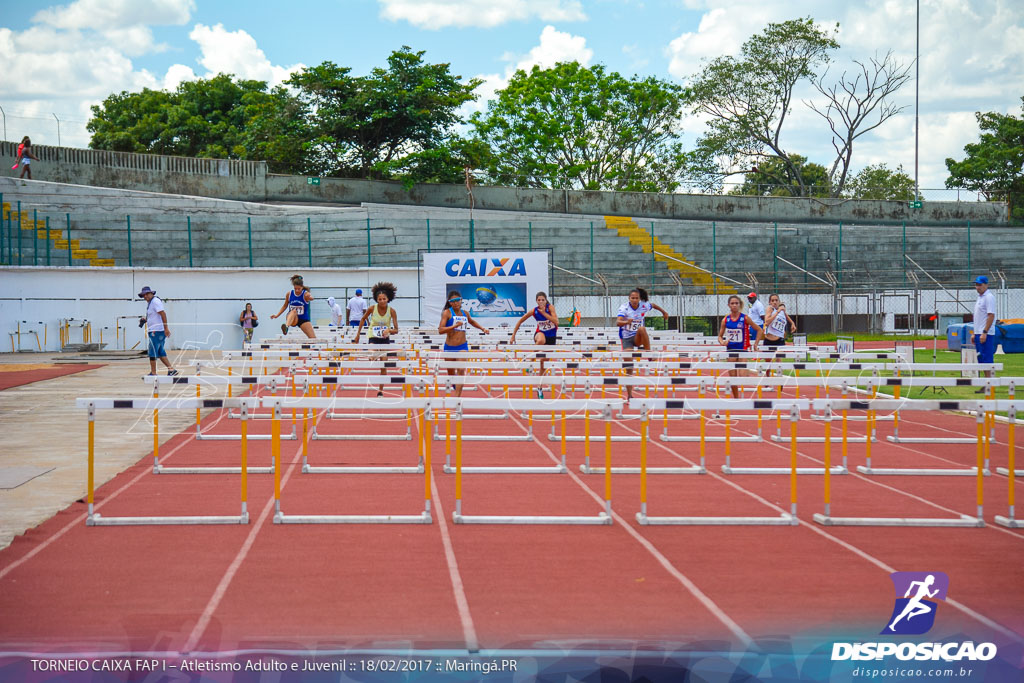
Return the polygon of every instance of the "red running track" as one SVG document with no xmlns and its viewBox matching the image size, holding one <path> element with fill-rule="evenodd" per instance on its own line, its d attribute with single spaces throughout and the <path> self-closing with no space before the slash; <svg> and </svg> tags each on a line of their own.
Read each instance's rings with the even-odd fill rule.
<svg viewBox="0 0 1024 683">
<path fill-rule="evenodd" d="M 0 391 L 32 383 L 56 378 L 67 375 L 74 374 L 103 367 L 103 364 L 77 364 L 75 365 L 57 365 L 52 367 L 27 370 L 16 370 L 0 372 Z"/>
<path fill-rule="evenodd" d="M 985 478 L 987 528 L 824 528 L 809 521 L 823 506 L 822 476 L 799 477 L 799 526 L 761 527 L 642 527 L 633 518 L 639 507 L 639 476 L 613 476 L 613 526 L 493 526 L 452 524 L 455 476 L 441 472 L 445 443 L 433 442 L 433 525 L 273 525 L 273 475 L 249 475 L 249 526 L 85 527 L 85 505 L 78 502 L 14 541 L 0 556 L 0 650 L 220 651 L 245 648 L 332 649 L 623 647 L 702 643 L 727 648 L 782 635 L 816 644 L 840 636 L 863 640 L 877 637 L 893 607 L 892 570 L 944 571 L 952 585 L 929 639 L 966 634 L 973 640 L 1019 645 L 1024 635 L 1024 532 L 991 525 L 992 515 L 1006 513 L 1007 478 Z M 301 474 L 301 441 L 282 441 L 282 507 L 286 514 L 419 513 L 424 505 L 423 476 Z M 647 483 L 650 515 L 775 515 L 789 507 L 788 476 L 722 475 L 723 444 L 708 444 L 708 475 L 651 475 Z M 584 444 L 568 443 L 569 474 L 464 474 L 463 514 L 598 514 L 603 508 L 603 477 L 578 473 Z M 153 475 L 150 456 L 97 490 L 97 504 L 103 515 L 238 514 L 240 482 L 238 475 Z M 857 474 L 833 477 L 833 515 L 955 516 L 974 512 L 974 479 L 957 477 L 871 477 Z M 545 438 L 550 422 L 537 419 L 535 442 L 465 442 L 464 464 L 550 465 L 559 458 L 559 444 Z M 311 464 L 414 464 L 416 440 L 380 442 L 309 442 Z M 972 466 L 974 449 L 953 445 L 900 445 L 875 442 L 876 466 Z M 160 447 L 164 465 L 237 464 L 237 442 L 199 441 L 183 432 Z M 973 419 L 920 413 L 902 423 L 902 435 L 973 434 Z M 733 465 L 789 464 L 788 444 L 732 443 Z M 697 444 L 653 441 L 648 445 L 650 466 L 695 462 Z M 319 418 L 322 432 L 402 433 L 405 420 L 338 421 Z M 523 434 L 525 421 L 514 416 L 507 420 L 467 420 L 466 434 Z M 640 444 L 616 441 L 612 455 L 616 465 L 638 464 Z M 239 423 L 218 413 L 203 420 L 212 433 L 238 432 Z M 800 443 L 799 465 L 821 464 L 822 444 Z M 998 425 L 992 467 L 1006 462 L 1006 426 Z M 269 463 L 269 442 L 251 441 L 250 465 Z M 669 433 L 695 433 L 696 421 L 672 421 Z M 864 444 L 849 445 L 850 466 L 863 463 Z M 620 420 L 614 434 L 636 434 L 636 420 Z M 799 434 L 822 434 L 821 424 L 802 419 Z M 249 433 L 269 433 L 269 421 L 255 420 Z M 741 421 L 733 434 L 751 433 L 756 424 Z M 582 434 L 582 421 L 568 421 L 569 434 Z M 603 459 L 603 445 L 594 444 L 592 458 Z M 855 423 L 850 434 L 863 434 L 863 423 Z"/>
</svg>

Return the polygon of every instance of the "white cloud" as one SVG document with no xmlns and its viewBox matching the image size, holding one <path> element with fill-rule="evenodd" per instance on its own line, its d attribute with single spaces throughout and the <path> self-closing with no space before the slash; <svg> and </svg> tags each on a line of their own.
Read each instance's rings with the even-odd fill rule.
<svg viewBox="0 0 1024 683">
<path fill-rule="evenodd" d="M 977 139 L 978 131 L 973 111 L 1020 112 L 1020 84 L 1024 83 L 1024 16 L 1018 0 L 921 0 L 920 129 L 920 174 L 922 187 L 941 187 L 946 179 L 945 157 L 963 158 L 963 145 Z M 667 46 L 668 73 L 684 80 L 698 73 L 703 61 L 727 54 L 737 54 L 742 43 L 768 23 L 812 15 L 821 27 L 840 22 L 839 42 L 842 46 L 830 69 L 831 77 L 855 68 L 852 59 L 864 60 L 892 49 L 895 57 L 911 65 L 915 50 L 915 3 L 877 0 L 850 3 L 839 0 L 684 0 L 684 5 L 704 12 L 696 31 L 682 33 Z M 857 142 L 854 157 L 854 171 L 868 164 L 886 162 L 892 169 L 901 164 L 912 174 L 914 162 L 914 81 L 908 81 L 894 101 L 909 108 Z M 794 108 L 787 146 L 821 163 L 829 163 L 833 157 L 828 130 L 816 115 L 804 113 L 799 102 Z M 698 133 L 700 127 L 690 127 L 687 133 Z"/>
<path fill-rule="evenodd" d="M 198 77 L 192 67 L 173 63 L 162 76 L 134 66 L 133 58 L 166 50 L 167 46 L 154 43 L 152 26 L 187 24 L 195 7 L 194 0 L 77 0 L 69 4 L 43 9 L 35 14 L 29 27 L 19 32 L 0 27 L 0 90 L 7 119 L 7 137 L 28 135 L 41 144 L 57 144 L 55 113 L 61 119 L 61 143 L 71 146 L 86 146 L 90 137 L 84 126 L 91 115 L 90 105 L 97 104 L 111 93 L 154 88 L 174 90 L 181 82 Z M 211 27 L 198 24 L 189 35 L 200 47 L 199 64 L 208 70 L 207 76 L 221 71 L 278 84 L 300 65 L 285 67 L 273 65 L 246 31 L 227 31 L 221 24 Z"/>
<path fill-rule="evenodd" d="M 207 77 L 220 73 L 233 74 L 240 78 L 266 81 L 272 86 L 279 84 L 288 78 L 292 72 L 301 69 L 305 65 L 297 64 L 287 67 L 273 65 L 256 43 L 255 39 L 244 30 L 228 31 L 220 24 L 210 27 L 198 23 L 188 36 L 200 46 L 201 56 L 197 61 L 208 70 Z"/>
<path fill-rule="evenodd" d="M 33 22 L 45 24 L 61 29 L 93 29 L 102 31 L 139 25 L 182 25 L 188 22 L 195 7 L 194 0 L 77 0 L 67 5 L 48 8 L 37 12 L 33 18 Z"/>
<path fill-rule="evenodd" d="M 494 0 L 379 0 L 381 6 L 381 16 L 392 21 L 404 20 L 418 27 L 434 30 L 451 26 L 462 28 L 469 27 L 492 28 L 509 22 L 535 19 L 547 22 L 578 21 L 587 19 L 579 0 L 505 0 L 498 2 Z"/>
<path fill-rule="evenodd" d="M 529 71 L 534 66 L 549 68 L 558 63 L 577 61 L 584 66 L 588 65 L 593 57 L 593 50 L 586 46 L 586 38 L 559 31 L 549 24 L 542 31 L 537 45 L 530 49 L 527 54 L 519 56 L 506 52 L 501 58 L 508 63 L 503 74 L 483 74 L 476 76 L 485 82 L 476 91 L 479 97 L 477 101 L 464 107 L 463 115 L 486 109 L 487 102 L 495 98 L 497 91 L 507 87 L 509 80 L 517 70 Z"/>
</svg>

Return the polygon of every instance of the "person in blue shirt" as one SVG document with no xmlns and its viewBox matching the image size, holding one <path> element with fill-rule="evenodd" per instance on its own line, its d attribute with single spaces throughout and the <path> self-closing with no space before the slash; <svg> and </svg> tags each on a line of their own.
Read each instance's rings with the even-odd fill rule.
<svg viewBox="0 0 1024 683">
<path fill-rule="evenodd" d="M 749 350 L 758 351 L 758 346 L 764 335 L 762 327 L 742 312 L 742 303 L 739 296 L 731 295 L 728 300 L 730 312 L 722 319 L 718 336 L 719 343 L 725 345 L 727 351 L 745 352 Z M 728 371 L 724 374 L 731 376 L 749 376 L 751 372 L 737 369 Z M 740 398 L 740 387 L 732 385 L 731 390 L 734 398 Z M 725 360 L 736 362 L 743 360 L 739 355 Z M 749 339 L 753 333 L 754 340 Z"/>
<path fill-rule="evenodd" d="M 272 319 L 276 319 L 287 309 L 286 323 L 281 324 L 282 334 L 287 335 L 289 327 L 299 327 L 308 338 L 315 338 L 315 333 L 310 318 L 310 303 L 313 299 L 310 289 L 304 285 L 302 276 L 296 274 L 292 276 L 291 281 L 293 288 L 286 296 L 285 301 L 278 313 L 271 316 Z"/>
</svg>

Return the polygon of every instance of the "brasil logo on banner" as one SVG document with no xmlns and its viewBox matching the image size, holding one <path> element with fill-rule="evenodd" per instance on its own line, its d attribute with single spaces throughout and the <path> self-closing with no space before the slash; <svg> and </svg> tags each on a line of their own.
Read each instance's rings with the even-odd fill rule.
<svg viewBox="0 0 1024 683">
<path fill-rule="evenodd" d="M 475 282 L 473 283 L 447 283 L 447 291 L 459 291 L 463 299 L 463 307 L 476 317 L 513 317 L 518 318 L 526 312 L 527 292 L 525 283 L 511 283 L 495 284 L 491 282 Z"/>
</svg>

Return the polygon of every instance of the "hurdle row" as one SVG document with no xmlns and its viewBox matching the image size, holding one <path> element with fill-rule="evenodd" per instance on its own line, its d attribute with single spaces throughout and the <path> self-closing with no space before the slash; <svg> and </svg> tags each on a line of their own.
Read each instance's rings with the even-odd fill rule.
<svg viewBox="0 0 1024 683">
<path fill-rule="evenodd" d="M 550 375 L 537 377 L 509 376 L 449 376 L 441 380 L 433 376 L 433 395 L 439 395 L 442 386 L 448 394 L 458 387 L 480 388 L 501 386 L 505 395 L 513 388 L 546 388 L 562 393 L 581 390 L 588 394 L 599 388 L 604 399 L 607 390 L 622 387 L 641 387 L 649 397 L 650 390 L 675 390 L 688 388 L 706 396 L 708 390 L 727 391 L 733 386 L 757 389 L 760 398 L 762 388 L 795 388 L 799 399 L 800 387 L 815 386 L 816 399 L 821 389 L 836 389 L 845 393 L 860 384 L 875 392 L 879 386 L 893 387 L 898 399 L 900 386 L 975 386 L 990 390 L 993 399 L 995 386 L 1007 386 L 1013 394 L 1016 378 L 949 378 L 757 377 L 640 377 L 634 376 L 612 377 Z M 412 384 L 420 393 L 432 387 L 427 376 L 387 376 L 347 375 L 343 376 L 304 376 L 301 389 L 304 394 L 317 385 L 332 385 L 336 387 L 364 388 L 377 383 L 391 386 Z M 206 375 L 191 377 L 146 377 L 146 382 L 154 384 L 186 384 L 269 385 L 273 391 L 282 378 L 278 376 L 229 377 Z M 969 443 L 970 439 L 955 437 L 911 438 L 899 436 L 899 410 L 882 417 L 870 411 L 868 416 L 870 435 L 851 439 L 857 441 L 875 440 L 876 421 L 887 420 L 894 422 L 894 434 L 887 440 L 898 443 Z M 670 415 L 667 410 L 663 415 L 664 426 L 660 438 L 664 441 L 731 441 L 728 433 L 723 437 L 669 436 L 668 420 L 703 418 L 694 414 Z M 735 419 L 757 419 L 757 435 L 735 440 L 762 441 L 762 412 L 754 416 L 735 416 Z M 370 415 L 340 415 L 331 412 L 331 418 L 376 417 L 383 419 L 403 417 L 389 413 Z M 508 416 L 504 411 L 496 414 L 464 416 L 481 419 L 500 419 Z M 773 441 L 786 441 L 781 435 L 781 416 L 777 416 L 777 426 Z M 507 437 L 507 440 L 532 440 L 532 414 L 528 436 Z M 197 415 L 197 438 L 238 438 L 234 436 L 219 435 L 207 437 L 200 432 Z M 990 440 L 994 438 L 994 415 L 988 414 Z M 314 429 L 313 438 L 365 438 L 357 435 L 341 437 L 319 436 Z M 411 439 L 411 421 L 406 417 L 409 426 L 406 435 L 392 437 Z M 617 436 L 615 440 L 638 440 L 639 436 Z M 291 385 L 293 394 L 297 391 L 298 379 L 292 376 Z M 823 437 L 801 437 L 801 441 L 822 441 Z M 556 441 L 553 425 L 549 440 Z M 619 414 L 620 419 L 637 416 Z M 570 440 L 582 440 L 586 437 L 574 436 Z M 480 436 L 482 440 L 501 438 Z M 578 414 L 568 419 L 581 419 Z"/>
<path fill-rule="evenodd" d="M 240 516 L 134 517 L 104 518 L 93 511 L 94 422 L 96 410 L 111 408 L 152 410 L 237 407 L 244 416 L 258 404 L 274 408 L 275 416 L 272 425 L 272 451 L 275 479 L 275 523 L 430 523 L 430 439 L 422 439 L 423 468 L 426 494 L 424 512 L 417 515 L 321 515 L 285 516 L 281 510 L 280 493 L 280 423 L 283 410 L 292 407 L 319 409 L 340 403 L 349 408 L 375 407 L 396 402 L 379 400 L 296 397 L 250 397 L 229 399 L 79 399 L 77 403 L 89 411 L 88 525 L 171 524 L 248 524 L 246 505 L 247 490 L 246 439 L 242 438 L 242 507 Z M 1010 512 L 1008 517 L 996 517 L 1000 524 L 1016 527 L 1021 523 L 1014 518 L 1013 495 L 1013 429 L 1017 411 L 1024 402 L 1002 401 L 898 401 L 891 399 L 864 401 L 825 399 L 811 404 L 831 418 L 835 410 L 894 409 L 898 403 L 919 410 L 968 410 L 978 413 L 978 517 L 962 515 L 960 519 L 841 518 L 831 516 L 829 418 L 826 423 L 826 510 L 815 520 L 823 524 L 902 526 L 983 526 L 981 488 L 982 450 L 981 412 L 997 410 L 1010 410 Z M 399 408 L 417 411 L 421 424 L 420 435 L 428 435 L 434 410 L 454 412 L 456 420 L 456 448 L 457 506 L 453 520 L 459 523 L 570 524 L 611 524 L 611 439 L 605 438 L 606 509 L 595 517 L 537 516 L 467 516 L 461 514 L 462 441 L 460 416 L 464 408 L 483 407 L 493 399 L 433 398 L 400 398 Z M 791 438 L 791 510 L 777 517 L 654 517 L 647 514 L 646 477 L 649 470 L 646 463 L 646 440 L 641 440 L 641 512 L 636 516 L 640 524 L 702 524 L 721 525 L 744 524 L 796 524 L 796 477 L 800 472 L 796 465 L 796 438 Z M 789 410 L 792 437 L 796 437 L 796 426 L 800 411 L 808 407 L 808 400 L 765 400 L 687 399 L 676 401 L 661 399 L 632 399 L 630 406 L 644 413 L 652 409 L 679 407 L 691 410 L 719 410 L 726 404 L 736 409 L 756 409 Z M 564 399 L 567 409 L 586 412 L 600 409 L 606 425 L 606 437 L 610 436 L 611 411 L 622 402 Z M 509 399 L 510 408 L 521 410 L 544 410 L 544 402 L 536 399 Z M 648 421 L 645 414 L 641 429 L 646 430 Z"/>
</svg>

